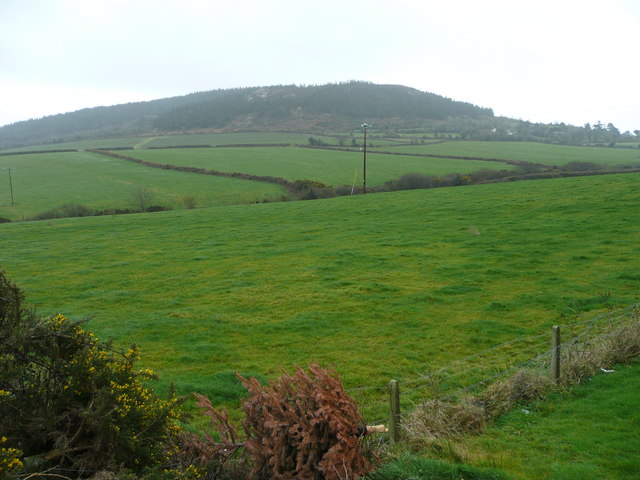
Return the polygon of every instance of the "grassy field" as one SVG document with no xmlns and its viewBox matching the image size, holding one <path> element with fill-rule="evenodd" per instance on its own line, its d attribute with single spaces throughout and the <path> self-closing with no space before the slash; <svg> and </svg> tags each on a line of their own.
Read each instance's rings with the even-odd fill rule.
<svg viewBox="0 0 640 480">
<path fill-rule="evenodd" d="M 505 416 L 484 435 L 468 439 L 465 446 L 467 460 L 474 465 L 497 467 L 507 472 L 516 479 L 545 480 L 596 480 L 605 479 L 636 480 L 640 471 L 640 411 L 637 407 L 640 403 L 640 363 L 636 362 L 633 366 L 617 366 L 614 373 L 600 375 L 569 393 L 554 395 L 544 401 L 526 406 L 527 413 L 520 409 L 516 410 Z"/>
<path fill-rule="evenodd" d="M 304 365 L 314 359 L 339 371 L 348 387 L 377 386 L 383 390 L 354 391 L 369 419 L 385 418 L 384 386 L 391 377 L 403 381 L 467 355 L 513 338 L 546 332 L 559 318 L 585 311 L 589 316 L 615 305 L 626 306 L 638 301 L 639 216 L 638 173 L 369 195 L 303 202 L 248 205 L 128 216 L 88 218 L 0 225 L 0 265 L 26 290 L 29 299 L 47 313 L 62 312 L 74 317 L 93 315 L 90 326 L 100 337 L 112 339 L 121 346 L 136 341 L 142 348 L 144 365 L 157 369 L 165 383 L 173 380 L 181 393 L 197 390 L 232 406 L 241 390 L 231 375 L 233 371 L 273 376 L 296 363 Z M 404 402 L 419 401 L 420 391 L 402 397 Z"/>
<path fill-rule="evenodd" d="M 141 149 L 152 147 L 164 147 L 188 145 L 213 145 L 256 144 L 273 144 L 278 143 L 301 144 L 307 144 L 310 136 L 331 144 L 337 144 L 336 139 L 331 136 L 274 132 L 266 133 L 250 133 L 202 134 L 185 134 L 133 137 L 127 137 L 104 139 L 91 139 L 72 141 L 47 145 L 41 145 L 2 150 L 0 152 L 21 151 L 33 151 L 53 149 L 75 149 L 79 150 L 101 148 L 130 147 Z"/>
<path fill-rule="evenodd" d="M 441 453 L 446 459 L 434 459 L 434 452 L 427 456 L 405 451 L 370 475 L 370 480 L 393 480 L 408 478 L 416 480 L 599 480 L 603 479 L 636 480 L 640 469 L 640 410 L 636 407 L 640 402 L 640 390 L 634 387 L 640 382 L 640 362 L 631 365 L 615 367 L 615 372 L 599 375 L 572 390 L 554 394 L 541 401 L 525 405 L 500 418 L 482 435 L 456 438 Z"/>
<path fill-rule="evenodd" d="M 264 199 L 277 200 L 287 193 L 285 189 L 276 185 L 235 179 L 175 172 L 150 168 L 124 161 L 86 152 L 29 155 L 0 156 L 0 216 L 14 220 L 27 218 L 49 209 L 73 202 L 79 203 L 95 210 L 137 208 L 132 198 L 135 188 L 141 185 L 149 187 L 154 194 L 150 204 L 176 208 L 184 208 L 183 198 L 193 196 L 197 206 L 227 205 L 242 203 L 253 203 Z M 8 170 L 1 169 L 12 167 L 11 174 L 14 196 L 14 205 L 11 200 Z"/>
<path fill-rule="evenodd" d="M 565 146 L 527 142 L 491 142 L 469 141 L 448 141 L 448 142 L 423 145 L 393 147 L 393 152 L 424 153 L 439 155 L 468 156 L 509 160 L 516 160 L 549 165 L 561 166 L 574 161 L 599 163 L 608 166 L 629 165 L 640 166 L 640 151 L 629 149 L 601 148 L 591 147 Z"/>
<path fill-rule="evenodd" d="M 290 147 L 272 148 L 175 149 L 163 150 L 140 150 L 126 153 L 135 158 L 162 163 L 260 175 L 272 175 L 285 178 L 292 181 L 307 179 L 322 182 L 331 186 L 351 185 L 356 175 L 356 185 L 362 184 L 363 152 L 350 152 Z M 449 173 L 467 173 L 482 169 L 509 169 L 513 167 L 503 163 L 491 162 L 374 154 L 367 154 L 367 185 L 379 185 L 408 173 L 419 173 L 435 175 L 443 175 Z"/>
<path fill-rule="evenodd" d="M 119 137 L 121 138 L 101 139 L 90 139 L 56 143 L 55 144 L 37 145 L 27 146 L 1 150 L 0 153 L 25 152 L 48 150 L 75 149 L 79 150 L 101 148 L 133 147 L 138 144 L 149 140 L 147 137 Z"/>
<path fill-rule="evenodd" d="M 262 133 L 258 132 L 251 133 L 233 133 L 211 134 L 195 134 L 175 135 L 156 137 L 152 138 L 144 147 L 163 147 L 181 145 L 231 145 L 254 144 L 275 144 L 279 143 L 298 144 L 308 144 L 308 138 L 313 137 L 328 143 L 336 144 L 336 140 L 332 137 L 321 135 L 289 133 L 267 132 Z"/>
</svg>

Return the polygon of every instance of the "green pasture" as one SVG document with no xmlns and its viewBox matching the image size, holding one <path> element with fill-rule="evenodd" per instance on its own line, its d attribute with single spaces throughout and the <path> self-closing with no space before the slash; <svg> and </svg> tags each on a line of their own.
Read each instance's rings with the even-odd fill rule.
<svg viewBox="0 0 640 480">
<path fill-rule="evenodd" d="M 392 151 L 396 152 L 488 158 L 523 161 L 548 165 L 562 166 L 572 162 L 591 162 L 613 167 L 623 165 L 640 167 L 640 151 L 629 149 L 570 146 L 566 146 L 529 142 L 494 142 L 472 141 L 451 141 L 443 143 L 436 143 L 421 145 L 393 147 Z"/>
<path fill-rule="evenodd" d="M 503 417 L 482 436 L 468 438 L 465 443 L 466 457 L 474 465 L 497 467 L 509 473 L 515 479 L 540 480 L 592 480 L 609 479 L 628 480 L 637 479 L 640 471 L 640 411 L 637 407 L 640 403 L 640 364 L 636 362 L 633 366 L 618 366 L 613 373 L 599 375 L 569 393 L 553 395 L 545 400 L 526 406 L 526 414 L 522 409 L 518 409 Z"/>
<path fill-rule="evenodd" d="M 168 147 L 190 145 L 213 145 L 258 144 L 274 144 L 278 143 L 299 144 L 307 145 L 310 136 L 329 144 L 337 145 L 336 137 L 323 135 L 274 132 L 254 132 L 252 133 L 237 133 L 183 134 L 113 138 L 103 139 L 91 139 L 72 141 L 47 145 L 41 145 L 2 150 L 0 152 L 23 151 L 34 151 L 56 149 L 76 149 L 80 150 L 102 148 L 132 147 L 136 149 L 143 149 L 151 147 Z M 350 137 L 345 144 L 350 145 Z"/>
<path fill-rule="evenodd" d="M 23 152 L 36 152 L 46 150 L 56 150 L 73 149 L 80 150 L 102 148 L 133 147 L 138 144 L 149 140 L 145 137 L 118 137 L 120 138 L 96 139 L 78 140 L 51 144 L 26 146 L 9 149 L 0 150 L 0 153 Z"/>
<path fill-rule="evenodd" d="M 284 188 L 272 184 L 220 177 L 199 175 L 151 168 L 122 160 L 85 152 L 38 154 L 0 156 L 0 216 L 14 220 L 29 218 L 44 211 L 69 203 L 78 203 L 95 210 L 137 208 L 133 198 L 134 191 L 141 186 L 147 187 L 153 192 L 149 204 L 175 208 L 185 208 L 184 197 L 194 197 L 196 206 L 228 205 L 242 203 L 253 203 L 264 199 L 277 200 L 288 193 Z M 11 179 L 13 188 L 14 204 L 11 204 L 9 177 L 8 167 L 11 167 Z"/>
<path fill-rule="evenodd" d="M 25 222 L 0 225 L 0 265 L 28 293 L 28 299 L 46 313 L 62 312 L 76 318 L 92 315 L 89 326 L 99 336 L 123 346 L 136 341 L 142 348 L 144 365 L 156 369 L 165 383 L 175 382 L 180 392 L 199 391 L 231 406 L 242 391 L 231 374 L 235 371 L 273 377 L 296 364 L 304 365 L 314 360 L 337 370 L 348 387 L 377 387 L 353 391 L 369 421 L 385 418 L 385 386 L 389 379 L 412 380 L 423 372 L 511 339 L 547 332 L 552 324 L 581 314 L 591 316 L 613 307 L 637 303 L 640 284 L 638 231 L 640 202 L 638 173 L 498 184 L 355 196 L 313 201 L 246 205 L 134 215 L 65 219 L 48 222 Z M 416 388 L 403 394 L 405 408 L 427 393 Z"/>
<path fill-rule="evenodd" d="M 255 144 L 276 144 L 280 143 L 297 144 L 307 144 L 310 136 L 331 144 L 336 144 L 336 140 L 331 136 L 308 134 L 272 132 L 248 132 L 245 133 L 192 134 L 172 135 L 156 137 L 152 137 L 149 142 L 144 144 L 141 148 L 174 146 L 189 145 L 232 145 Z"/>
<path fill-rule="evenodd" d="M 355 151 L 351 152 L 331 150 L 289 147 L 249 148 L 237 148 L 145 150 L 126 152 L 129 156 L 158 163 L 205 168 L 229 172 L 235 172 L 282 177 L 292 181 L 305 179 L 317 181 L 333 186 L 352 185 L 355 177 L 357 185 L 362 185 L 363 153 Z M 482 169 L 508 169 L 512 167 L 503 163 L 376 154 L 367 154 L 367 185 L 379 185 L 408 173 L 419 173 L 435 175 L 443 175 L 449 173 L 468 173 Z"/>
</svg>

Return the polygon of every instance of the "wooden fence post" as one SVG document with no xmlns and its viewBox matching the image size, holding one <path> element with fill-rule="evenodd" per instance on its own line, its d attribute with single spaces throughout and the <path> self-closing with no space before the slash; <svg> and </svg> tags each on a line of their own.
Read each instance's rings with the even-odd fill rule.
<svg viewBox="0 0 640 480">
<path fill-rule="evenodd" d="M 560 359 L 561 353 L 560 326 L 552 326 L 552 339 L 551 372 L 551 378 L 557 385 L 560 381 L 561 365 Z"/>
<path fill-rule="evenodd" d="M 396 380 L 390 380 L 389 384 L 390 406 L 390 412 L 389 429 L 391 434 L 391 438 L 394 443 L 399 442 L 400 438 L 400 402 L 399 385 Z"/>
</svg>

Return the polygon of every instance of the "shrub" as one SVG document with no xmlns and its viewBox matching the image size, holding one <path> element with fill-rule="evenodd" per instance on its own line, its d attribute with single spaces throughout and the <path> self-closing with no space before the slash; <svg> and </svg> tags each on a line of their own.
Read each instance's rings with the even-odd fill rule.
<svg viewBox="0 0 640 480">
<path fill-rule="evenodd" d="M 603 170 L 604 166 L 596 163 L 584 161 L 574 161 L 566 164 L 562 167 L 566 171 L 596 171 Z"/>
<path fill-rule="evenodd" d="M 410 413 L 404 424 L 407 436 L 411 441 L 420 443 L 433 444 L 440 438 L 450 436 L 462 435 L 472 433 L 482 433 L 486 425 L 485 413 L 483 408 L 468 401 L 456 403 L 439 400 L 430 400 L 425 402 Z"/>
<path fill-rule="evenodd" d="M 90 216 L 94 215 L 94 212 L 86 206 L 76 203 L 69 203 L 60 207 L 62 217 L 79 217 Z"/>
<path fill-rule="evenodd" d="M 36 220 L 45 220 L 61 218 L 91 216 L 96 213 L 87 207 L 77 203 L 69 203 L 59 207 L 53 208 L 37 214 L 33 219 Z"/>
<path fill-rule="evenodd" d="M 33 309 L 24 306 L 23 292 L 0 271 L 0 359 L 0 432 L 28 457 L 39 456 L 44 458 L 45 466 L 70 468 L 80 472 L 123 467 L 138 471 L 162 458 L 164 444 L 178 432 L 178 401 L 172 394 L 168 400 L 160 399 L 147 384 L 156 375 L 150 370 L 137 370 L 134 365 L 139 356 L 135 345 L 125 352 L 100 341 L 92 334 L 83 329 L 83 322 L 72 321 L 60 314 L 47 318 L 39 317 Z"/>
<path fill-rule="evenodd" d="M 311 364 L 308 373 L 299 367 L 293 376 L 286 375 L 264 387 L 255 379 L 240 378 L 250 395 L 243 407 L 246 417 L 243 423 L 246 435 L 245 448 L 253 460 L 253 475 L 264 478 L 305 480 L 312 479 L 334 480 L 359 477 L 370 471 L 370 466 L 362 453 L 361 435 L 363 431 L 362 422 L 354 400 L 346 394 L 339 379 L 316 364 Z"/>
<path fill-rule="evenodd" d="M 536 370 L 522 369 L 510 377 L 489 386 L 475 401 L 483 406 L 485 410 L 485 416 L 490 419 L 494 418 L 513 409 L 516 405 L 528 403 L 532 401 L 541 399 L 553 388 L 553 384 L 550 378 L 544 373 Z"/>
<path fill-rule="evenodd" d="M 54 208 L 41 212 L 37 214 L 33 217 L 33 220 L 48 220 L 53 219 L 62 218 L 62 213 L 59 208 Z"/>
<path fill-rule="evenodd" d="M 561 372 L 561 380 L 566 385 L 577 384 L 599 372 L 601 368 L 611 368 L 618 364 L 627 362 L 640 355 L 640 313 L 637 309 L 633 314 L 633 322 L 599 338 L 582 344 L 570 345 L 562 349 Z"/>
<path fill-rule="evenodd" d="M 197 201 L 195 196 L 190 195 L 188 196 L 184 196 L 182 200 L 185 207 L 185 208 L 190 209 L 195 209 L 197 205 Z"/>
<path fill-rule="evenodd" d="M 407 173 L 398 178 L 395 182 L 395 188 L 399 190 L 406 190 L 419 189 L 432 188 L 434 184 L 434 178 L 433 176 L 417 173 Z"/>
<path fill-rule="evenodd" d="M 217 438 L 207 433 L 201 434 L 186 432 L 181 432 L 177 437 L 168 457 L 170 468 L 164 470 L 180 479 L 195 473 L 200 478 L 219 478 L 222 474 L 227 478 L 248 478 L 249 468 L 246 457 L 240 453 L 243 444 L 238 443 L 236 428 L 229 423 L 228 415 L 226 409 L 216 410 L 206 396 L 193 393 L 197 400 L 196 406 L 201 408 L 204 414 L 209 417 L 213 428 L 217 433 Z"/>
<path fill-rule="evenodd" d="M 10 448 L 5 445 L 7 438 L 3 436 L 4 437 L 0 437 L 0 480 L 3 480 L 15 477 L 18 472 L 23 468 L 23 464 L 20 458 L 22 456 L 22 452 L 14 448 Z M 0 391 L 0 395 L 2 395 L 4 391 Z"/>
</svg>

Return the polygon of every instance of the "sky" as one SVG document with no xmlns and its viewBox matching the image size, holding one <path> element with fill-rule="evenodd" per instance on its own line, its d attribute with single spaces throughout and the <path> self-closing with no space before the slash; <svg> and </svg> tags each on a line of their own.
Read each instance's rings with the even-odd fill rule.
<svg viewBox="0 0 640 480">
<path fill-rule="evenodd" d="M 612 123 L 621 131 L 640 130 L 640 0 L 384 0 L 224 0 L 0 0 L 0 125 L 90 107 L 154 99 L 218 89 L 289 84 L 312 85 L 359 80 L 382 84 L 399 84 L 492 109 L 496 115 L 537 122 L 578 124 Z"/>
</svg>

